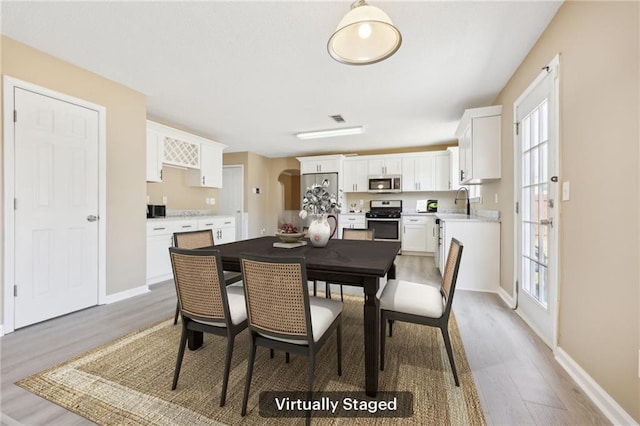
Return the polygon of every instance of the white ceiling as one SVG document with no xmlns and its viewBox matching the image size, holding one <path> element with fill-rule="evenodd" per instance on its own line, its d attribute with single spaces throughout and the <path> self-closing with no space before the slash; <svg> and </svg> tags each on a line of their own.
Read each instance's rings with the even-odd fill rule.
<svg viewBox="0 0 640 426">
<path fill-rule="evenodd" d="M 388 60 L 368 66 L 350 66 L 333 61 L 326 51 L 327 40 L 350 5 L 349 1 L 295 1 L 125 2 L 1 2 L 1 33 L 147 95 L 148 115 L 178 124 L 230 146 L 225 152 L 252 151 L 269 157 L 372 150 L 382 148 L 423 146 L 453 141 L 456 126 L 465 108 L 485 106 L 492 102 L 542 33 L 560 5 L 560 1 L 475 1 L 471 2 L 429 1 L 368 1 L 384 10 L 401 32 L 404 40 L 398 52 Z M 295 132 L 362 125 L 367 129 L 363 135 L 301 141 L 294 136 Z M 340 126 L 328 116 L 341 113 L 347 122 Z"/>
</svg>

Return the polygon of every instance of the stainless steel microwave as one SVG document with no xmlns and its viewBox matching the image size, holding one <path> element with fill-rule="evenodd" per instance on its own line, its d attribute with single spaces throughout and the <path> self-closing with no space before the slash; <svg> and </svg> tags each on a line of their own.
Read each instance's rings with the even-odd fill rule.
<svg viewBox="0 0 640 426">
<path fill-rule="evenodd" d="M 375 176 L 368 176 L 368 193 L 397 193 L 401 192 L 401 175 L 379 175 Z"/>
</svg>

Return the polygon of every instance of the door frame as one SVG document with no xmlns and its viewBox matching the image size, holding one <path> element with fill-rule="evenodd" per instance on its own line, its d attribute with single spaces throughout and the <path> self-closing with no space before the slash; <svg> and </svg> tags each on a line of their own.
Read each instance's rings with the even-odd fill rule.
<svg viewBox="0 0 640 426">
<path fill-rule="evenodd" d="M 559 310 L 560 300 L 559 281 L 561 265 L 561 243 L 560 239 L 561 231 L 561 190 L 558 186 L 556 190 L 556 196 L 554 210 L 556 211 L 554 225 L 556 236 L 555 253 L 552 254 L 550 263 L 556 267 L 549 269 L 549 277 L 555 284 L 552 295 L 555 301 L 553 311 L 549 313 L 553 319 L 553 325 L 551 341 L 547 341 L 532 322 L 517 309 L 520 283 L 516 283 L 519 275 L 519 230 L 516 228 L 520 226 L 519 213 L 515 214 L 514 227 L 513 259 L 514 287 L 512 298 L 515 302 L 514 310 L 543 341 L 555 352 L 557 348 L 558 338 Z M 521 167 L 515 167 L 521 159 L 516 145 L 518 138 L 516 130 L 517 108 L 548 74 L 548 69 L 555 70 L 556 74 L 553 81 L 553 101 L 555 105 L 555 110 L 549 112 L 554 115 L 555 125 L 553 129 L 556 147 L 553 153 L 556 166 L 557 186 L 561 185 L 562 168 L 560 142 L 560 54 L 556 54 L 522 93 L 513 103 L 513 144 L 514 174 L 514 203 L 520 201 L 521 173 Z"/>
<path fill-rule="evenodd" d="M 0 336 L 14 331 L 15 305 L 13 288 L 15 281 L 15 259 L 13 247 L 15 247 L 15 216 L 13 199 L 15 198 L 15 151 L 14 146 L 15 128 L 13 124 L 14 96 L 15 89 L 18 88 L 94 110 L 98 113 L 98 267 L 98 304 L 106 304 L 106 223 L 107 219 L 106 208 L 106 107 L 96 104 L 28 82 L 4 75 L 3 80 L 3 177 L 4 205 L 3 212 L 4 216 L 3 261 L 4 268 L 3 275 L 3 318 Z"/>
<path fill-rule="evenodd" d="M 244 211 L 245 206 L 245 202 L 244 197 L 245 191 L 244 164 L 224 164 L 222 169 L 239 169 L 240 171 L 242 191 L 241 203 L 240 224 L 236 223 L 236 226 L 239 226 L 241 239 L 248 239 L 248 213 Z"/>
</svg>

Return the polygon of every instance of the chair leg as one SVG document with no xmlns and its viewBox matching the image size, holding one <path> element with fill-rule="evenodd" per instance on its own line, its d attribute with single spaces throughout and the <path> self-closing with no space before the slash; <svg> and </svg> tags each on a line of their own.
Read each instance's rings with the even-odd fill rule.
<svg viewBox="0 0 640 426">
<path fill-rule="evenodd" d="M 176 308 L 174 319 L 174 325 L 178 324 L 177 323 L 178 318 L 180 313 L 180 305 L 177 301 Z"/>
<path fill-rule="evenodd" d="M 175 369 L 174 373 L 174 377 L 172 386 L 172 390 L 176 390 L 179 375 L 184 354 L 185 348 L 187 341 L 187 331 L 186 324 L 187 323 L 183 322 L 181 337 L 179 345 L 179 350 Z"/>
<path fill-rule="evenodd" d="M 338 372 L 338 376 L 342 376 L 342 324 L 340 323 L 337 327 L 336 335 L 337 345 L 337 360 Z"/>
<path fill-rule="evenodd" d="M 251 382 L 254 361 L 255 359 L 256 346 L 255 343 L 255 338 L 252 333 L 251 339 L 249 356 L 247 366 L 247 373 L 244 392 L 241 414 L 242 416 L 246 416 L 246 411 L 250 386 Z"/>
<path fill-rule="evenodd" d="M 392 320 L 388 320 L 389 328 L 389 337 L 392 337 L 392 333 L 393 325 L 394 321 Z"/>
<path fill-rule="evenodd" d="M 270 349 L 270 358 L 272 358 L 273 360 L 274 356 L 274 349 Z"/>
<path fill-rule="evenodd" d="M 317 282 L 315 279 L 313 282 L 313 296 L 316 297 L 317 295 Z"/>
<path fill-rule="evenodd" d="M 344 286 L 340 285 L 340 291 L 341 301 L 344 302 L 343 291 L 343 287 Z"/>
<path fill-rule="evenodd" d="M 308 372 L 307 397 L 310 402 L 313 396 L 314 369 L 315 365 L 315 356 L 313 352 L 310 352 L 308 359 Z M 310 426 L 311 416 L 311 411 L 309 410 L 306 414 L 306 424 Z"/>
<path fill-rule="evenodd" d="M 380 370 L 384 372 L 385 351 L 385 347 L 386 323 L 386 319 L 383 311 L 380 311 Z"/>
<path fill-rule="evenodd" d="M 227 344 L 225 361 L 223 377 L 223 381 L 221 393 L 220 403 L 220 407 L 223 407 L 225 405 L 227 389 L 228 382 L 229 378 L 231 361 L 232 357 L 235 335 L 230 335 L 227 340 Z"/>
<path fill-rule="evenodd" d="M 448 331 L 446 323 L 445 326 L 441 328 L 441 330 L 444 341 L 448 356 L 451 368 L 453 373 L 456 386 L 459 386 L 459 381 L 452 350 L 452 348 Z"/>
<path fill-rule="evenodd" d="M 329 282 L 325 282 L 325 298 L 331 299 L 332 298 L 331 295 L 330 283 Z"/>
<path fill-rule="evenodd" d="M 290 362 L 290 356 L 289 352 L 286 352 L 285 355 L 285 360 L 287 364 Z"/>
</svg>

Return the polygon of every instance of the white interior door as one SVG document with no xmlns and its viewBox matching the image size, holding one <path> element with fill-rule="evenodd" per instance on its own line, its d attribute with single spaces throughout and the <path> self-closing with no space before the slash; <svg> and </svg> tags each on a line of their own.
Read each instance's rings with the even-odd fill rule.
<svg viewBox="0 0 640 426">
<path fill-rule="evenodd" d="M 243 211 L 244 181 L 243 177 L 244 171 L 242 165 L 223 166 L 223 173 L 221 195 L 221 200 L 220 213 L 235 216 L 236 222 L 236 240 L 247 239 L 247 225 Z"/>
<path fill-rule="evenodd" d="M 15 293 L 14 308 L 15 328 L 21 327 L 98 304 L 98 125 L 99 119 L 97 111 L 16 87 L 14 94 L 14 107 L 17 119 L 14 124 L 15 166 Z"/>
<path fill-rule="evenodd" d="M 557 99 L 556 92 L 558 71 L 556 62 L 545 71 L 516 102 L 515 106 L 517 126 L 516 145 L 516 200 L 518 200 L 516 258 L 518 290 L 518 312 L 550 347 L 555 347 L 556 319 L 558 250 L 557 235 L 558 218 L 557 191 L 558 142 L 557 137 Z"/>
</svg>

